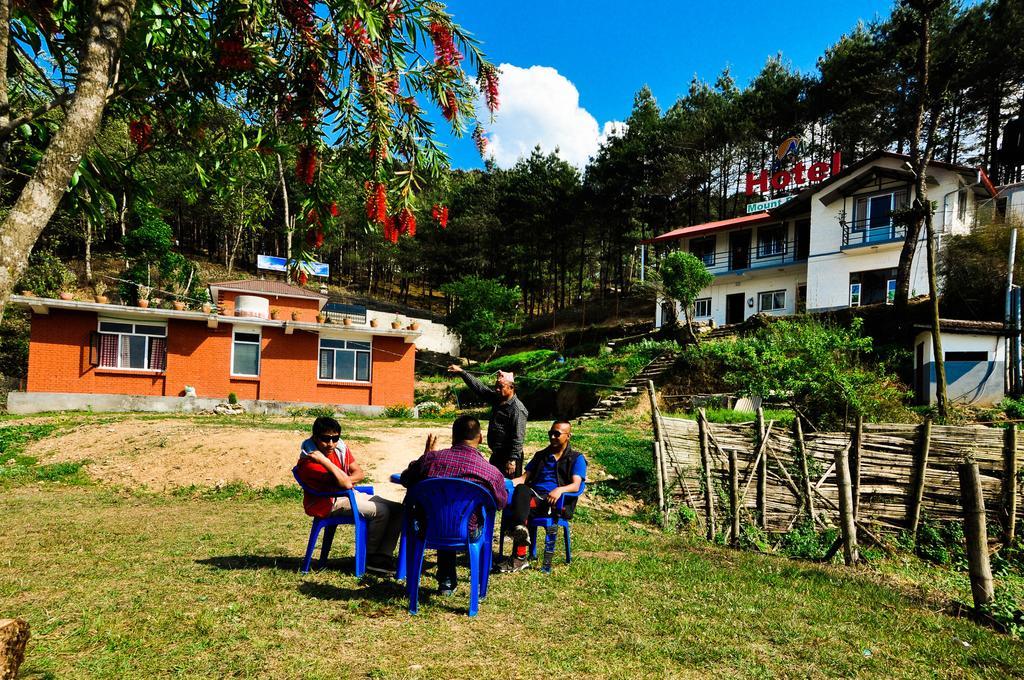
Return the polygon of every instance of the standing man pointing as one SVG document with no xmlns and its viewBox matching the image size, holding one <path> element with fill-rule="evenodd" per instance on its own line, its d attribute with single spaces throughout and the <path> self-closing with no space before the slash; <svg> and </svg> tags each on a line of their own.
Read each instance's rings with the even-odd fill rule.
<svg viewBox="0 0 1024 680">
<path fill-rule="evenodd" d="M 510 480 L 521 475 L 523 462 L 523 451 L 528 411 L 516 395 L 514 377 L 510 372 L 499 371 L 494 388 L 487 386 L 474 376 L 464 370 L 458 364 L 449 365 L 448 372 L 459 375 L 473 392 L 492 406 L 492 410 L 487 431 L 487 444 L 491 451 L 489 462 L 500 470 Z"/>
</svg>

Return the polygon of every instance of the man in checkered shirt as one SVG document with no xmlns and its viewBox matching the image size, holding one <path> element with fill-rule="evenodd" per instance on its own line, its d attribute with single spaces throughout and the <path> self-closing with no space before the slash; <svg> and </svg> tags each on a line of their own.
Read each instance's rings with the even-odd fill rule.
<svg viewBox="0 0 1024 680">
<path fill-rule="evenodd" d="M 484 459 L 478 448 L 482 441 L 480 422 L 472 416 L 464 415 L 455 420 L 452 427 L 452 447 L 436 451 L 437 437 L 432 434 L 428 436 L 424 454 L 412 462 L 401 476 L 401 484 L 408 488 L 425 479 L 443 477 L 464 479 L 481 485 L 493 494 L 498 511 L 502 509 L 507 501 L 505 478 L 497 468 Z M 439 594 L 451 595 L 457 586 L 455 552 L 438 551 L 437 574 Z M 481 531 L 474 517 L 470 521 L 470 531 Z"/>
</svg>

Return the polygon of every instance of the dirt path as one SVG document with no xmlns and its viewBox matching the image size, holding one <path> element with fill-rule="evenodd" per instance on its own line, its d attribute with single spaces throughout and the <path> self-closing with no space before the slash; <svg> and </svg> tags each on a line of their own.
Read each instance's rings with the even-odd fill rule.
<svg viewBox="0 0 1024 680">
<path fill-rule="evenodd" d="M 308 430 L 297 427 L 293 430 L 200 424 L 187 420 L 126 421 L 114 423 L 78 426 L 73 433 L 45 439 L 30 445 L 26 452 L 44 463 L 87 461 L 86 470 L 94 478 L 119 485 L 161 491 L 192 485 L 213 486 L 240 481 L 257 488 L 294 483 L 290 470 L 295 463 L 299 445 L 308 435 Z M 426 435 L 433 431 L 443 443 L 451 437 L 446 427 L 350 427 L 343 425 L 346 434 L 360 438 L 349 442 L 350 447 L 373 481 L 376 493 L 400 501 L 404 496 L 404 490 L 388 481 L 390 474 L 404 470 L 408 462 L 421 454 Z"/>
</svg>

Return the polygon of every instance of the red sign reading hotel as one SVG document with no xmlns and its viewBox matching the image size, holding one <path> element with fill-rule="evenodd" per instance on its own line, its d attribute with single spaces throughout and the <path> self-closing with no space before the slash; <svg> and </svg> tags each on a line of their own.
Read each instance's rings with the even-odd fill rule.
<svg viewBox="0 0 1024 680">
<path fill-rule="evenodd" d="M 772 173 L 767 169 L 762 169 L 756 177 L 751 171 L 746 174 L 746 195 L 750 196 L 756 193 L 766 195 L 773 191 L 780 191 L 818 183 L 841 171 L 841 152 L 837 152 L 832 155 L 831 162 L 817 162 L 806 165 L 804 161 L 798 161 L 789 169 L 776 171 Z"/>
</svg>

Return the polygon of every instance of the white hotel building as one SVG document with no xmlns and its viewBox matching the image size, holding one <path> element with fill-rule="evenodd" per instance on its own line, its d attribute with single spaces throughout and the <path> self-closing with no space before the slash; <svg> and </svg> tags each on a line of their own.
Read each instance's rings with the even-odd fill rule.
<svg viewBox="0 0 1024 680">
<path fill-rule="evenodd" d="M 695 319 L 720 325 L 738 323 L 757 313 L 783 315 L 886 302 L 895 290 L 896 270 L 906 228 L 894 223 L 891 214 L 913 200 L 913 180 L 908 156 L 887 152 L 876 152 L 769 210 L 731 219 L 680 228 L 653 238 L 650 243 L 680 247 L 702 259 L 716 278 L 695 301 Z M 994 196 L 994 190 L 981 170 L 933 161 L 928 168 L 929 199 L 938 206 L 933 219 L 940 249 L 943 237 L 969 231 L 978 197 Z M 911 295 L 928 293 L 925 248 L 921 242 L 912 265 Z M 666 311 L 665 303 L 657 305 L 655 325 L 661 327 Z"/>
</svg>

